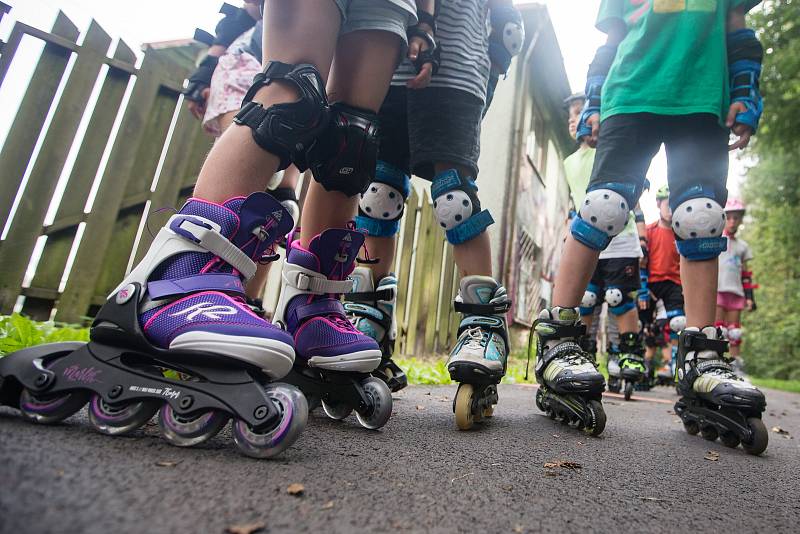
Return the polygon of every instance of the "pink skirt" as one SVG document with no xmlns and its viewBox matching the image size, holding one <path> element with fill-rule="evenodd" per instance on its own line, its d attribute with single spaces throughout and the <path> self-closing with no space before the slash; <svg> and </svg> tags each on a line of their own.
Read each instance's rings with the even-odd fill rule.
<svg viewBox="0 0 800 534">
<path fill-rule="evenodd" d="M 223 115 L 240 109 L 245 95 L 252 84 L 254 78 L 261 70 L 261 65 L 255 57 L 246 52 L 227 53 L 221 56 L 212 78 L 206 112 L 203 121 L 203 127 L 208 133 L 216 137 L 222 134 L 219 118 Z"/>
<path fill-rule="evenodd" d="M 745 307 L 746 301 L 745 297 L 729 292 L 718 292 L 717 297 L 717 306 L 727 310 L 743 310 Z"/>
</svg>

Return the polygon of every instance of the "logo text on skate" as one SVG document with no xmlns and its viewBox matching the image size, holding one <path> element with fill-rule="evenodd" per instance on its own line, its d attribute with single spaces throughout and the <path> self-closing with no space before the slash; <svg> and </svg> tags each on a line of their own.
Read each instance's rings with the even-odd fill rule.
<svg viewBox="0 0 800 534">
<path fill-rule="evenodd" d="M 200 316 L 205 319 L 218 320 L 227 315 L 233 315 L 237 314 L 237 310 L 231 306 L 213 304 L 209 302 L 203 302 L 169 315 L 172 317 L 186 316 L 187 321 L 191 321 Z"/>
</svg>

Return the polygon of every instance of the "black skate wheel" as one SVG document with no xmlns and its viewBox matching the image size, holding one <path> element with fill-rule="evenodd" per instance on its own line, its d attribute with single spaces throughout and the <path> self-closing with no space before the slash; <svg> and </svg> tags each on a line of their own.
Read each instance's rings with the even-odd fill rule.
<svg viewBox="0 0 800 534">
<path fill-rule="evenodd" d="M 362 426 L 368 429 L 375 430 L 384 426 L 388 421 L 392 412 L 392 399 L 391 392 L 387 385 L 380 379 L 374 377 L 370 377 L 361 382 L 361 384 L 367 397 L 370 401 L 371 406 L 368 412 L 356 414 L 357 419 Z"/>
<path fill-rule="evenodd" d="M 727 447 L 731 448 L 735 448 L 739 445 L 740 441 L 739 437 L 735 433 L 730 431 L 727 431 L 720 434 L 719 438 L 722 444 Z"/>
<path fill-rule="evenodd" d="M 624 391 L 624 398 L 627 402 L 628 401 L 630 400 L 634 389 L 634 386 L 632 382 L 626 382 L 625 388 Z"/>
<path fill-rule="evenodd" d="M 535 402 L 536 406 L 540 411 L 544 412 L 546 411 L 543 402 L 544 393 L 542 392 L 541 388 L 537 388 L 537 391 L 535 397 Z"/>
<path fill-rule="evenodd" d="M 322 400 L 321 403 L 324 411 L 329 418 L 336 420 L 342 420 L 348 417 L 353 411 L 352 407 L 342 402 L 338 402 Z"/>
<path fill-rule="evenodd" d="M 757 417 L 747 418 L 747 423 L 752 435 L 751 439 L 747 441 L 742 441 L 741 445 L 746 452 L 753 455 L 760 455 L 767 448 L 769 436 L 766 428 L 762 420 Z"/>
<path fill-rule="evenodd" d="M 88 407 L 89 421 L 96 430 L 107 435 L 125 435 L 142 426 L 154 416 L 161 406 L 161 402 L 152 400 L 135 401 L 124 404 L 107 404 L 100 395 L 93 394 Z"/>
<path fill-rule="evenodd" d="M 583 431 L 593 437 L 599 436 L 604 430 L 606 423 L 606 415 L 600 401 L 592 400 L 587 403 L 587 407 L 590 423 L 584 426 Z"/>
<path fill-rule="evenodd" d="M 308 414 L 308 405 L 305 397 L 296 387 L 286 384 L 271 384 L 265 388 L 265 392 L 274 404 L 280 415 L 279 421 L 270 429 L 255 431 L 243 420 L 237 419 L 232 426 L 232 432 L 235 444 L 242 453 L 250 457 L 262 459 L 274 457 L 282 452 L 294 443 L 300 435 L 306 425 Z"/>
<path fill-rule="evenodd" d="M 712 426 L 705 426 L 700 429 L 700 433 L 703 438 L 709 441 L 715 441 L 719 436 L 718 432 L 716 428 Z"/>
<path fill-rule="evenodd" d="M 80 410 L 88 401 L 90 394 L 84 391 L 73 391 L 62 395 L 48 396 L 38 396 L 23 388 L 19 401 L 19 408 L 23 418 L 41 424 L 52 424 L 62 421 Z"/>
<path fill-rule="evenodd" d="M 474 386 L 471 384 L 460 384 L 457 391 L 454 403 L 454 409 L 456 425 L 459 430 L 469 430 L 474 426 L 475 419 L 472 407 L 474 395 Z"/>
<path fill-rule="evenodd" d="M 700 429 L 698 424 L 694 421 L 685 421 L 683 424 L 686 432 L 691 435 L 695 435 L 699 433 Z"/>
<path fill-rule="evenodd" d="M 169 404 L 165 404 L 159 411 L 158 418 L 159 426 L 165 439 L 172 444 L 181 447 L 187 447 L 199 444 L 211 438 L 221 431 L 229 420 L 228 414 L 215 410 L 207 411 L 189 416 L 177 414 Z"/>
</svg>

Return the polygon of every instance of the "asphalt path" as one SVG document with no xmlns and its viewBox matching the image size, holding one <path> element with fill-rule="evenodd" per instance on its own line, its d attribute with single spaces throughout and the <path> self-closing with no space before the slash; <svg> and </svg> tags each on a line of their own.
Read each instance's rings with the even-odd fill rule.
<svg viewBox="0 0 800 534">
<path fill-rule="evenodd" d="M 592 438 L 542 416 L 534 406 L 534 386 L 501 386 L 499 404 L 491 421 L 470 432 L 456 431 L 451 406 L 456 387 L 415 386 L 396 394 L 393 418 L 381 432 L 361 429 L 352 417 L 343 422 L 330 421 L 319 411 L 311 414 L 308 427 L 296 444 L 276 461 L 253 460 L 237 454 L 227 430 L 202 446 L 186 449 L 174 448 L 161 439 L 153 421 L 130 437 L 106 437 L 92 431 L 83 412 L 52 428 L 26 423 L 12 409 L 0 408 L 0 533 L 147 533 L 224 532 L 231 527 L 245 527 L 231 532 L 247 533 L 260 526 L 263 532 L 349 532 L 360 531 L 473 532 L 611 532 L 800 532 L 800 395 L 769 391 L 765 422 L 770 432 L 770 445 L 763 457 L 756 457 L 686 434 L 672 409 L 675 393 L 666 388 L 638 394 L 639 400 L 627 402 L 614 395 L 603 399 L 609 422 L 601 438 Z M 302 493 L 293 496 L 288 490 L 292 484 L 302 485 Z"/>
</svg>

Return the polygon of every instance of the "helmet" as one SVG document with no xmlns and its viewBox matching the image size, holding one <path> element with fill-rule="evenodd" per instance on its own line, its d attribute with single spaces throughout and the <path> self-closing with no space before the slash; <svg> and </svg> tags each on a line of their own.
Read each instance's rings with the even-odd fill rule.
<svg viewBox="0 0 800 534">
<path fill-rule="evenodd" d="M 573 102 L 579 101 L 582 103 L 586 100 L 586 96 L 584 92 L 576 92 L 567 97 L 563 101 L 564 105 L 568 108 L 572 105 Z"/>
<path fill-rule="evenodd" d="M 669 190 L 669 186 L 667 185 L 663 185 L 665 186 L 660 187 L 656 193 L 656 199 L 659 200 L 669 198 L 670 191 Z"/>
<path fill-rule="evenodd" d="M 724 210 L 726 212 L 735 212 L 739 211 L 744 212 L 746 209 L 744 203 L 740 199 L 732 198 L 727 200 Z"/>
</svg>

